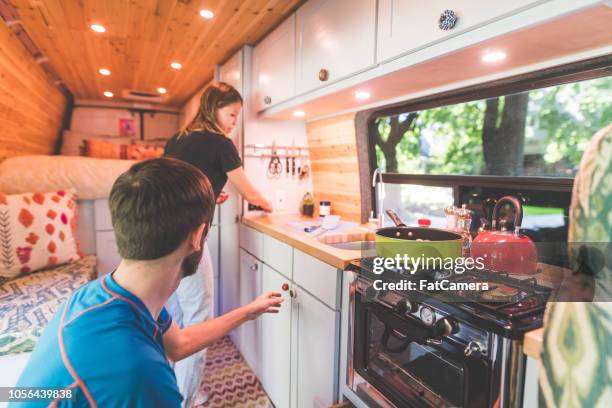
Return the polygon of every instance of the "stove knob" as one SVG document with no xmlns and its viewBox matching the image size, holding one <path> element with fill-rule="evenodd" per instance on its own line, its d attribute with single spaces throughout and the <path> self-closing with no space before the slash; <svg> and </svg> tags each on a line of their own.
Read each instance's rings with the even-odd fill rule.
<svg viewBox="0 0 612 408">
<path fill-rule="evenodd" d="M 374 300 L 378 297 L 379 293 L 380 292 L 376 290 L 373 285 L 367 287 L 365 292 L 365 296 L 366 300 L 370 301 Z"/>
<path fill-rule="evenodd" d="M 487 351 L 485 346 L 478 342 L 474 341 L 470 341 L 466 347 L 464 351 L 465 356 L 471 356 L 476 353 L 478 353 L 482 355 L 486 355 Z"/>
<path fill-rule="evenodd" d="M 415 312 L 418 308 L 418 304 L 417 306 L 416 302 L 412 302 L 407 299 L 401 299 L 395 306 L 395 310 L 397 314 L 403 315 Z"/>
<path fill-rule="evenodd" d="M 455 331 L 456 325 L 453 319 L 449 317 L 446 317 L 439 320 L 434 324 L 433 329 L 433 338 L 442 338 L 451 335 Z"/>
</svg>

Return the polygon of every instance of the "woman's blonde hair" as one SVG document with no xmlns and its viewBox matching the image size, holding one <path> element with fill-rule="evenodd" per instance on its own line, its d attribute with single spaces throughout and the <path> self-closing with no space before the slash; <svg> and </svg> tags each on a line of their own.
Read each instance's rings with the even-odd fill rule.
<svg viewBox="0 0 612 408">
<path fill-rule="evenodd" d="M 240 94 L 235 88 L 228 84 L 223 82 L 214 82 L 205 89 L 200 99 L 200 105 L 197 113 L 193 120 L 179 132 L 179 138 L 195 131 L 206 131 L 223 134 L 224 133 L 217 124 L 216 115 L 216 110 L 237 102 L 242 104 L 243 100 Z"/>
</svg>

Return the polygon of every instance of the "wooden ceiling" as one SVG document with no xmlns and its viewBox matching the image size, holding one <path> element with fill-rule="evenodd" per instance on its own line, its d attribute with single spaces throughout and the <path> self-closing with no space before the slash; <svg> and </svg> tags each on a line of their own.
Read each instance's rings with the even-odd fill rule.
<svg viewBox="0 0 612 408">
<path fill-rule="evenodd" d="M 223 62 L 244 44 L 255 44 L 299 6 L 304 0 L 10 0 L 22 25 L 76 99 L 104 99 L 103 92 L 110 89 L 118 100 L 123 89 L 154 92 L 159 86 L 168 89 L 167 105 L 179 106 L 213 77 L 214 64 Z M 198 14 L 201 9 L 210 9 L 216 16 L 208 21 Z M 89 28 L 92 23 L 102 24 L 108 30 L 104 33 L 96 33 Z M 169 66 L 172 61 L 179 61 L 184 67 L 177 71 Z M 99 68 L 108 68 L 112 74 L 106 78 L 98 73 Z"/>
</svg>

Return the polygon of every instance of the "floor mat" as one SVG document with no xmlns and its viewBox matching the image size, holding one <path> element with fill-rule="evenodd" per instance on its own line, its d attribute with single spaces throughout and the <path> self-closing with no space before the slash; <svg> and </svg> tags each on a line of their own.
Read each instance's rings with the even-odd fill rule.
<svg viewBox="0 0 612 408">
<path fill-rule="evenodd" d="M 255 375 L 246 363 L 228 336 L 224 337 L 208 349 L 206 367 L 203 378 L 202 387 L 209 396 L 208 401 L 203 405 L 196 408 L 272 408 L 273 406 Z"/>
</svg>

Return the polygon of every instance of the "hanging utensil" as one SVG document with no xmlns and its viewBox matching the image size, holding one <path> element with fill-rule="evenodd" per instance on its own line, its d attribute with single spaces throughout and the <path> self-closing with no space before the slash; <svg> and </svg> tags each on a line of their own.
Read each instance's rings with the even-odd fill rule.
<svg viewBox="0 0 612 408">
<path fill-rule="evenodd" d="M 277 153 L 276 146 L 274 142 L 271 147 L 272 152 L 270 161 L 268 165 L 267 174 L 269 178 L 279 178 L 282 171 L 282 163 Z"/>
</svg>

